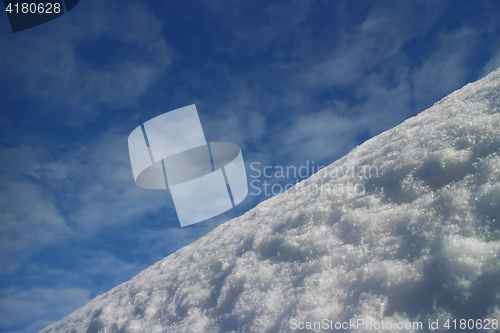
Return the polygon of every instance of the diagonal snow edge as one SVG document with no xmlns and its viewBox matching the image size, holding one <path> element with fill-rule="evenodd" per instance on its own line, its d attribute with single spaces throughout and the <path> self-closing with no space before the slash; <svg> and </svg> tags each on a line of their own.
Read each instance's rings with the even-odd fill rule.
<svg viewBox="0 0 500 333">
<path fill-rule="evenodd" d="M 96 298 L 64 319 L 46 328 L 42 332 L 288 332 L 313 330 L 297 330 L 299 322 L 347 322 L 359 319 L 372 323 L 392 323 L 382 331 L 398 331 L 397 323 L 422 323 L 425 332 L 429 320 L 439 319 L 441 326 L 448 319 L 499 319 L 500 313 L 500 69 L 482 79 L 454 92 L 420 114 L 367 141 L 342 158 L 286 192 L 262 203 L 242 216 L 222 224 L 194 243 L 165 258 L 127 282 Z M 352 169 L 360 166 L 376 167 L 378 175 L 360 178 L 350 172 L 342 176 L 333 171 Z M 353 187 L 361 183 L 365 190 L 364 194 L 346 191 L 339 195 L 326 190 L 314 192 L 314 188 Z M 344 331 L 375 331 L 362 326 Z"/>
</svg>

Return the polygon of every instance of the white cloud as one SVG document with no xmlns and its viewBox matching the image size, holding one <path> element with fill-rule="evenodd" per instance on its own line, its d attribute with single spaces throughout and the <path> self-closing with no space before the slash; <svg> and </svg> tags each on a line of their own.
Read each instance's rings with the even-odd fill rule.
<svg viewBox="0 0 500 333">
<path fill-rule="evenodd" d="M 105 2 L 93 2 L 92 5 L 82 3 L 70 13 L 45 25 L 5 38 L 0 59 L 0 69 L 6 79 L 4 84 L 20 84 L 24 89 L 22 95 L 34 96 L 42 107 L 40 111 L 50 115 L 54 107 L 73 110 L 59 116 L 61 120 L 80 125 L 97 114 L 96 108 L 101 104 L 112 108 L 136 105 L 138 99 L 145 93 L 157 76 L 165 70 L 170 62 L 171 52 L 161 34 L 161 22 L 145 6 L 136 3 L 112 4 Z M 122 44 L 129 49 L 118 56 L 111 64 L 100 67 L 92 66 L 82 55 L 82 50 L 78 50 L 79 45 L 98 48 L 107 46 L 88 44 L 93 41 L 99 41 L 99 38 L 108 38 Z"/>
<path fill-rule="evenodd" d="M 359 130 L 364 130 L 372 136 L 377 135 L 391 127 L 396 125 L 413 115 L 413 111 L 410 106 L 410 102 L 412 94 L 408 72 L 405 67 L 394 69 L 393 74 L 393 82 L 391 85 L 387 84 L 387 73 L 376 73 L 366 76 L 360 86 L 358 91 L 360 99 L 365 101 L 354 106 L 349 110 L 359 117 L 364 117 L 364 121 L 359 124 L 363 127 Z"/>
<path fill-rule="evenodd" d="M 56 242 L 69 236 L 72 232 L 67 226 L 56 205 L 53 193 L 47 192 L 23 176 L 37 160 L 28 147 L 1 151 L 1 165 L 2 173 L 0 179 L 0 209 L 2 213 L 0 217 L 0 262 L 2 267 L 1 274 L 12 274 L 26 260 L 33 254 L 51 243 Z"/>
<path fill-rule="evenodd" d="M 253 54 L 259 51 L 263 51 L 284 40 L 290 40 L 290 32 L 298 30 L 300 26 L 308 17 L 314 4 L 311 0 L 295 0 L 280 4 L 276 3 L 261 2 L 260 4 L 227 0 L 225 1 L 203 1 L 202 4 L 210 14 L 217 18 L 217 23 L 229 28 L 230 33 L 233 37 L 230 44 L 221 45 L 217 46 L 219 51 L 232 53 L 233 55 L 242 53 L 249 54 Z"/>
<path fill-rule="evenodd" d="M 320 112 L 307 114 L 298 116 L 291 125 L 281 131 L 275 138 L 281 142 L 276 146 L 281 146 L 281 150 L 277 152 L 287 160 L 291 160 L 299 164 L 304 162 L 304 160 L 317 160 L 321 161 L 328 158 L 345 154 L 353 144 L 358 133 L 359 125 L 362 119 L 349 118 L 340 116 L 334 112 L 328 110 L 324 110 Z"/>
<path fill-rule="evenodd" d="M 74 145 L 71 150 L 55 155 L 56 147 L 52 149 L 46 144 L 42 147 L 21 147 L 2 150 L 0 166 L 3 172 L 0 178 L 0 206 L 2 211 L 0 229 L 0 258 L 3 274 L 14 272 L 34 254 L 49 245 L 61 245 L 69 239 L 87 240 L 104 228 L 116 228 L 118 233 L 133 223 L 140 223 L 145 214 L 156 212 L 166 207 L 172 216 L 165 216 L 165 223 L 176 217 L 175 211 L 166 191 L 149 191 L 138 188 L 134 182 L 128 154 L 127 136 L 111 131 L 86 144 Z"/>
<path fill-rule="evenodd" d="M 54 288 L 32 288 L 27 290 L 23 290 L 18 288 L 0 289 L 0 327 L 8 327 L 20 323 L 31 323 L 22 332 L 27 333 L 36 332 L 51 324 L 61 317 L 69 314 L 76 308 L 83 305 L 89 301 L 89 291 L 84 289 L 76 288 Z"/>
<path fill-rule="evenodd" d="M 65 195 L 59 195 L 59 204 L 65 208 L 68 222 L 75 229 L 86 234 L 85 237 L 93 234 L 102 228 L 112 226 L 120 228 L 138 221 L 146 213 L 151 213 L 168 205 L 174 215 L 173 205 L 169 206 L 168 195 L 166 191 L 153 191 L 141 189 L 135 185 L 131 169 L 127 143 L 127 135 L 111 130 L 85 144 L 78 144 L 73 151 L 67 153 L 65 157 L 56 162 L 52 162 L 44 167 L 56 170 L 60 170 L 67 175 L 65 182 L 61 182 L 53 188 Z M 46 178 L 46 185 L 50 187 L 50 180 Z"/>
<path fill-rule="evenodd" d="M 253 143 L 266 135 L 266 121 L 265 117 L 262 113 L 262 108 L 265 103 L 265 96 L 259 96 L 256 92 L 244 87 L 240 87 L 235 93 L 230 100 L 225 103 L 223 107 L 215 111 L 215 115 L 206 121 L 202 123 L 207 140 L 218 141 L 232 142 L 243 145 Z M 203 115 L 205 110 L 203 101 L 198 108 L 198 112 Z"/>
<path fill-rule="evenodd" d="M 481 78 L 485 77 L 487 75 L 493 71 L 499 68 L 500 68 L 500 50 L 499 50 L 492 56 L 488 62 L 483 68 L 480 75 Z"/>
<path fill-rule="evenodd" d="M 428 59 L 424 60 L 423 65 L 419 68 L 413 71 L 414 96 L 417 111 L 419 112 L 428 107 L 439 99 L 464 85 L 470 70 L 466 67 L 466 62 L 474 51 L 479 31 L 469 28 L 464 27 L 458 31 L 441 34 L 438 39 L 439 45 L 437 49 Z"/>
<path fill-rule="evenodd" d="M 430 3 L 419 5 L 401 1 L 375 3 L 364 21 L 355 27 L 348 29 L 342 28 L 336 37 L 337 42 L 331 43 L 334 47 L 327 57 L 323 56 L 324 60 L 312 64 L 312 69 L 306 76 L 308 85 L 317 86 L 329 86 L 353 84 L 359 86 L 369 72 L 376 70 L 387 72 L 396 68 L 406 67 L 406 64 L 401 49 L 403 44 L 418 34 L 426 32 L 442 10 L 441 5 Z M 347 8 L 338 8 L 347 15 L 352 15 Z"/>
<path fill-rule="evenodd" d="M 64 238 L 71 233 L 70 229 L 64 224 L 64 220 L 59 213 L 53 202 L 47 200 L 46 196 L 40 189 L 26 181 L 23 182 L 3 181 L 0 185 L 0 191 L 5 194 L 0 197 L 0 209 L 2 213 L 0 228 L 0 263 L 2 267 L 1 274 L 9 274 L 14 272 L 25 260 L 45 246 Z"/>
<path fill-rule="evenodd" d="M 89 249 L 89 251 L 84 251 L 78 259 L 78 274 L 82 276 L 77 279 L 80 282 L 85 282 L 81 277 L 83 277 L 88 281 L 92 279 L 97 279 L 105 281 L 95 289 L 91 291 L 94 293 L 99 293 L 108 289 L 112 288 L 141 271 L 141 269 L 147 267 L 145 263 L 140 264 L 130 263 L 124 261 L 118 258 L 114 255 L 106 251 Z"/>
</svg>

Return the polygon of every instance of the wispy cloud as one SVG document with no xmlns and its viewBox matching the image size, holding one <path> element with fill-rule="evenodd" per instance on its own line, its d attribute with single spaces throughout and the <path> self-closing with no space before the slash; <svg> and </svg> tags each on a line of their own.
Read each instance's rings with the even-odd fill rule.
<svg viewBox="0 0 500 333">
<path fill-rule="evenodd" d="M 479 31 L 469 28 L 463 28 L 458 31 L 441 34 L 438 38 L 438 46 L 428 59 L 424 60 L 422 66 L 413 71 L 414 96 L 416 103 L 416 107 L 420 112 L 441 98 L 464 85 L 470 70 L 466 65 L 466 63 L 474 53 L 474 50 L 478 42 L 478 37 Z"/>
<path fill-rule="evenodd" d="M 83 305 L 89 301 L 89 294 L 88 290 L 77 288 L 32 288 L 28 290 L 23 290 L 12 288 L 5 290 L 0 290 L 0 321 L 1 327 L 8 327 L 20 323 L 31 323 L 27 327 L 23 328 L 21 332 L 36 332 L 56 321 L 62 316 L 68 315 L 75 305 Z"/>
<path fill-rule="evenodd" d="M 136 3 L 126 3 L 114 4 L 100 1 L 89 4 L 79 4 L 78 10 L 35 30 L 27 30 L 21 35 L 9 35 L 4 38 L 0 67 L 5 90 L 8 85 L 23 87 L 14 93 L 37 99 L 40 105 L 39 111 L 75 125 L 83 125 L 85 121 L 96 116 L 101 105 L 113 108 L 136 106 L 139 99 L 153 82 L 167 67 L 171 60 L 171 52 L 161 33 L 161 23 L 147 7 Z M 97 66 L 84 55 L 98 49 L 107 50 L 97 55 L 103 57 L 115 55 L 108 65 Z M 63 108 L 67 112 L 56 114 L 54 108 Z M 124 50 L 114 50 L 118 46 Z M 102 63 L 99 58 L 96 63 Z"/>
<path fill-rule="evenodd" d="M 29 174 L 29 167 L 37 163 L 35 154 L 31 153 L 28 147 L 0 151 L 1 158 L 0 193 L 0 205 L 2 213 L 0 219 L 0 262 L 2 267 L 1 274 L 11 274 L 17 270 L 22 263 L 35 253 L 44 247 L 71 233 L 59 211 L 53 195 L 25 177 Z"/>
<path fill-rule="evenodd" d="M 0 261 L 5 274 L 26 273 L 22 288 L 1 289 L 0 305 L 12 307 L 0 326 L 33 319 L 38 328 L 47 312 L 31 317 L 22 317 L 22 300 L 32 293 L 33 306 L 42 307 L 58 298 L 69 308 L 75 308 L 102 287 L 128 278 L 140 269 L 200 237 L 222 221 L 221 217 L 197 226 L 180 229 L 172 202 L 167 192 L 141 190 L 133 181 L 127 149 L 127 136 L 134 127 L 146 120 L 169 110 L 168 105 L 184 106 L 196 102 L 208 141 L 233 141 L 241 146 L 247 165 L 255 160 L 265 165 L 303 165 L 307 160 L 319 163 L 332 163 L 364 140 L 394 126 L 417 113 L 476 76 L 483 75 L 500 66 L 498 31 L 493 1 L 482 1 L 490 7 L 485 27 L 471 22 L 452 28 L 445 25 L 452 2 L 418 1 L 335 2 L 295 1 L 283 3 L 199 2 L 189 0 L 179 3 L 81 2 L 74 11 L 42 27 L 11 36 L 3 36 L 0 58 L 0 87 L 7 97 L 33 100 L 36 106 L 26 110 L 30 117 L 16 123 L 6 111 L 0 120 L 0 128 L 13 128 L 21 122 L 60 122 L 85 129 L 85 133 L 69 142 L 62 133 L 29 134 L 15 127 L 16 138 L 30 145 L 0 149 L 0 219 Z M 33 258 L 42 253 L 54 253 L 64 248 L 61 260 L 72 264 L 62 268 L 53 263 L 35 263 Z M 477 56 L 478 40 L 491 45 L 478 68 L 471 69 L 470 60 Z M 36 289 L 38 278 L 68 283 Z M 182 25 L 175 29 L 164 29 L 170 19 L 183 16 Z M 57 307 L 52 318 L 67 314 Z M 184 58 L 196 60 L 187 65 Z"/>
</svg>

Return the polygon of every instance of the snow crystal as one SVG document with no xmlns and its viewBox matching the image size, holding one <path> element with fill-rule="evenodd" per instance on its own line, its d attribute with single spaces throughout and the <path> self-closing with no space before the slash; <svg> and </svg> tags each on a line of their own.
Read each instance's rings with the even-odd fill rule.
<svg viewBox="0 0 500 333">
<path fill-rule="evenodd" d="M 438 320 L 442 331 L 445 319 L 499 319 L 500 312 L 500 69 L 485 78 L 458 90 L 415 117 L 359 146 L 346 156 L 284 193 L 262 203 L 242 216 L 219 226 L 203 238 L 167 257 L 127 282 L 96 298 L 69 316 L 42 331 L 48 332 L 315 332 L 321 328 L 299 330 L 292 323 L 321 322 L 325 319 L 340 323 L 358 319 L 373 323 L 386 323 L 384 331 L 409 332 L 420 329 L 398 329 L 397 323 L 423 323 L 421 330 L 428 331 L 428 322 Z M 375 167 L 378 174 L 360 178 L 350 172 L 335 178 L 329 172 L 336 168 L 349 169 L 361 165 Z M 336 185 L 345 188 L 358 185 L 364 191 L 339 193 L 331 190 Z M 358 327 L 357 331 L 377 331 L 371 328 Z"/>
</svg>

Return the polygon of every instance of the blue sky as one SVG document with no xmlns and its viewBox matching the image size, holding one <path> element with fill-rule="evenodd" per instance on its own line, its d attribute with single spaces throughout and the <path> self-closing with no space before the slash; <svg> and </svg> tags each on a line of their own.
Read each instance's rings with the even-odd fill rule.
<svg viewBox="0 0 500 333">
<path fill-rule="evenodd" d="M 0 248 L 0 332 L 34 332 L 64 317 L 96 296 L 120 284 L 157 261 L 201 237 L 222 222 L 240 215 L 267 197 L 251 195 L 235 209 L 213 219 L 180 229 L 169 192 L 144 190 L 135 186 L 128 156 L 127 135 L 140 124 L 164 112 L 196 103 L 207 141 L 231 141 L 241 146 L 249 177 L 258 175 L 249 166 L 301 166 L 314 161 L 315 165 L 329 165 L 361 143 L 415 115 L 453 91 L 488 74 L 500 66 L 500 3 L 496 1 L 318 1 L 300 0 L 278 1 L 82 1 L 69 13 L 48 23 L 13 35 L 6 14 L 0 15 Z M 295 183 L 293 178 L 268 180 L 272 182 Z"/>
</svg>

